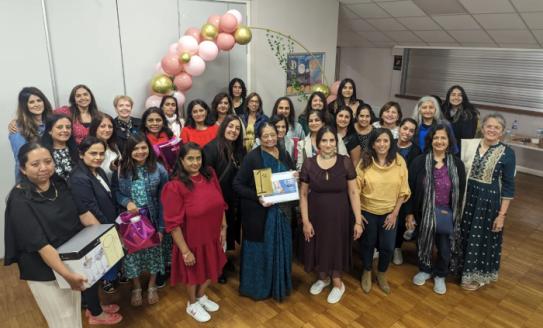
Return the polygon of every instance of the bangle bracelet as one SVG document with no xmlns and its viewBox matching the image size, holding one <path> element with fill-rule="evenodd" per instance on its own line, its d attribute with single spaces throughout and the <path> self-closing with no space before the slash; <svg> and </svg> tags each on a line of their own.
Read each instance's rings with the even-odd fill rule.
<svg viewBox="0 0 543 328">
<path fill-rule="evenodd" d="M 499 211 L 498 216 L 505 216 L 503 217 L 507 216 L 507 213 L 504 213 L 500 212 Z"/>
<path fill-rule="evenodd" d="M 355 222 L 355 225 L 359 225 L 362 226 L 362 223 L 360 222 Z"/>
</svg>

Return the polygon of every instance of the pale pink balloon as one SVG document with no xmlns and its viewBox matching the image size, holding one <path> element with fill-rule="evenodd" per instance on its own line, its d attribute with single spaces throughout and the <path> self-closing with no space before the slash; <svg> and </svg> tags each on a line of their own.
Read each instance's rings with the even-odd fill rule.
<svg viewBox="0 0 543 328">
<path fill-rule="evenodd" d="M 229 13 L 226 13 L 221 17 L 220 22 L 219 29 L 221 32 L 232 33 L 235 31 L 238 25 L 238 22 L 235 16 Z"/>
<path fill-rule="evenodd" d="M 173 76 L 179 74 L 182 70 L 182 65 L 179 61 L 179 58 L 177 54 L 172 54 L 170 53 L 163 57 L 161 64 L 162 68 L 167 75 Z"/>
<path fill-rule="evenodd" d="M 200 29 L 193 27 L 191 27 L 186 30 L 184 35 L 187 36 L 191 36 L 193 37 L 197 40 L 198 44 L 201 40 L 201 38 L 200 33 L 201 33 Z"/>
<path fill-rule="evenodd" d="M 173 54 L 179 55 L 179 45 L 176 41 L 176 43 L 171 44 L 169 47 L 168 53 Z"/>
<path fill-rule="evenodd" d="M 331 95 L 327 97 L 327 103 L 329 104 L 333 102 L 335 99 L 336 101 L 336 95 Z"/>
<path fill-rule="evenodd" d="M 219 33 L 216 40 L 216 43 L 219 49 L 224 51 L 228 51 L 232 49 L 234 47 L 235 43 L 235 39 L 231 34 L 225 33 Z"/>
<path fill-rule="evenodd" d="M 215 59 L 217 57 L 219 50 L 215 42 L 206 40 L 207 41 L 203 41 L 199 44 L 199 48 L 198 55 L 205 61 L 211 61 Z"/>
<path fill-rule="evenodd" d="M 186 100 L 185 96 L 182 92 L 178 91 L 176 91 L 171 95 L 175 98 L 176 98 L 178 106 L 182 106 L 185 102 Z"/>
<path fill-rule="evenodd" d="M 185 72 L 182 72 L 176 76 L 173 81 L 178 91 L 185 91 L 189 90 L 192 86 L 192 79 L 191 75 L 190 75 Z"/>
<path fill-rule="evenodd" d="M 200 76 L 204 72 L 206 65 L 205 66 L 205 61 L 200 57 L 196 55 L 193 55 L 187 64 L 184 65 L 184 68 L 185 72 L 186 72 L 192 76 Z"/>
<path fill-rule="evenodd" d="M 179 49 L 181 53 L 186 52 L 187 52 L 192 55 L 195 55 L 198 51 L 198 43 L 197 39 L 192 36 L 187 35 L 180 37 L 179 44 Z"/>
<path fill-rule="evenodd" d="M 238 24 L 241 24 L 242 20 L 242 15 L 239 11 L 235 9 L 230 9 L 232 10 L 229 10 L 225 13 L 231 14 L 236 17 Z"/>
<path fill-rule="evenodd" d="M 333 95 L 337 96 L 338 90 L 340 83 L 340 81 L 338 80 L 334 82 L 333 82 L 330 88 L 331 95 Z"/>
<path fill-rule="evenodd" d="M 208 17 L 207 23 L 211 24 L 218 28 L 219 28 L 219 25 L 221 17 L 219 14 L 214 14 Z"/>
<path fill-rule="evenodd" d="M 145 108 L 147 109 L 153 107 L 159 107 L 162 99 L 162 96 L 154 95 L 151 96 L 146 99 L 145 104 Z"/>
</svg>

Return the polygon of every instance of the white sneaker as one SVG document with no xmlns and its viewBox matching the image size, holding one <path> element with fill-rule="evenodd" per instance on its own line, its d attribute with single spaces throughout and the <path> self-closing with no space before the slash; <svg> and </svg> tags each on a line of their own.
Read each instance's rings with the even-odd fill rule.
<svg viewBox="0 0 543 328">
<path fill-rule="evenodd" d="M 342 282 L 342 284 L 340 288 L 334 287 L 329 294 L 327 300 L 328 303 L 333 304 L 334 304 L 340 301 L 345 291 L 345 286 Z"/>
<path fill-rule="evenodd" d="M 331 282 L 330 278 L 326 279 L 328 280 L 317 280 L 315 283 L 314 282 L 310 288 L 310 292 L 312 295 L 316 295 L 320 294 L 325 287 L 329 286 Z"/>
<path fill-rule="evenodd" d="M 403 262 L 403 257 L 401 248 L 395 248 L 394 250 L 393 259 L 393 263 L 396 265 L 401 265 Z"/>
<path fill-rule="evenodd" d="M 374 249 L 373 258 L 374 259 L 378 259 L 379 255 L 379 251 L 376 249 Z"/>
<path fill-rule="evenodd" d="M 202 306 L 198 301 L 190 305 L 190 302 L 187 303 L 186 312 L 197 321 L 200 322 L 205 322 L 210 321 L 211 317 Z"/>
<path fill-rule="evenodd" d="M 219 306 L 218 304 L 212 301 L 205 295 L 204 294 L 201 298 L 197 298 L 197 302 L 201 305 L 202 305 L 204 309 L 208 312 L 214 312 L 218 311 L 220 307 Z"/>
<path fill-rule="evenodd" d="M 413 283 L 420 286 L 424 285 L 426 281 L 427 280 L 431 278 L 431 274 L 425 272 L 419 271 L 413 278 Z"/>
<path fill-rule="evenodd" d="M 434 287 L 433 289 L 435 293 L 442 295 L 446 293 L 446 285 L 445 278 L 443 277 L 434 277 Z"/>
</svg>

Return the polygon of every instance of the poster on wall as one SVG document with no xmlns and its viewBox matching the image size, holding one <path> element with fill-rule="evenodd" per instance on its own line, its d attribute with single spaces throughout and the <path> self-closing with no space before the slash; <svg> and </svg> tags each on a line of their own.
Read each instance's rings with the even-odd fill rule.
<svg viewBox="0 0 543 328">
<path fill-rule="evenodd" d="M 325 54 L 321 52 L 322 53 L 313 53 L 313 55 L 306 53 L 292 53 L 287 55 L 287 78 L 286 95 L 295 95 L 302 91 L 307 94 L 311 93 L 311 87 L 315 84 L 323 83 L 323 74 L 322 69 L 324 69 L 324 58 Z"/>
</svg>

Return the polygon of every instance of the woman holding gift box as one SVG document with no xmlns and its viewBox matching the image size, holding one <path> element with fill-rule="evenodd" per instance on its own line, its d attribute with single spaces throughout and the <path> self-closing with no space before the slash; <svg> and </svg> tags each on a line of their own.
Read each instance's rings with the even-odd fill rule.
<svg viewBox="0 0 543 328">
<path fill-rule="evenodd" d="M 50 151 L 40 143 L 32 142 L 22 146 L 18 155 L 22 180 L 11 190 L 7 202 L 5 220 L 5 265 L 18 264 L 21 279 L 27 281 L 31 291 L 49 327 L 82 327 L 81 316 L 81 291 L 85 289 L 86 277 L 70 271 L 62 262 L 56 249 L 74 236 L 86 225 L 98 223 L 95 218 L 77 209 L 71 192 L 64 180 L 55 174 L 54 161 Z M 53 270 L 63 277 L 70 285 L 72 289 L 59 289 Z M 108 320 L 98 322 L 104 324 L 113 324 L 116 320 Z M 109 318 L 118 316 L 103 315 Z"/>
<path fill-rule="evenodd" d="M 178 163 L 172 176 L 172 180 L 165 185 L 161 198 L 164 208 L 164 218 L 166 229 L 172 236 L 175 242 L 172 258 L 172 269 L 171 280 L 172 284 L 182 283 L 187 285 L 188 297 L 186 312 L 196 320 L 203 323 L 211 319 L 209 312 L 219 311 L 219 305 L 209 299 L 205 293 L 206 289 L 212 281 L 216 282 L 227 259 L 222 246 L 226 243 L 226 235 L 227 227 L 225 213 L 227 206 L 221 193 L 221 188 L 217 177 L 213 169 L 204 165 L 204 153 L 197 144 L 190 142 L 181 147 Z"/>
</svg>

